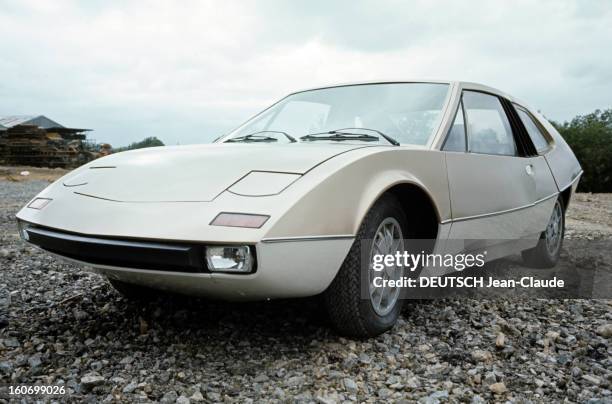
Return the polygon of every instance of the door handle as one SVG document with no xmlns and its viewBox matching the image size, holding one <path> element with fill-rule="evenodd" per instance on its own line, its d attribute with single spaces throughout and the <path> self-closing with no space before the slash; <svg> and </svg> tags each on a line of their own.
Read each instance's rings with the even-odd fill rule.
<svg viewBox="0 0 612 404">
<path fill-rule="evenodd" d="M 533 164 L 532 166 L 532 164 L 527 164 L 525 168 L 527 174 L 531 176 L 535 175 L 534 174 Z"/>
</svg>

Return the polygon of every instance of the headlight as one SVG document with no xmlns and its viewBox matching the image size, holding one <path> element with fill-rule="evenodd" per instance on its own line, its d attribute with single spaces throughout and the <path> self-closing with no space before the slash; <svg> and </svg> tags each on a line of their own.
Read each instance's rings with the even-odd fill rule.
<svg viewBox="0 0 612 404">
<path fill-rule="evenodd" d="M 213 272 L 246 273 L 252 272 L 253 267 L 253 259 L 251 254 L 251 250 L 249 246 L 208 246 L 206 249 L 206 258 L 209 270 Z"/>
<path fill-rule="evenodd" d="M 230 187 L 228 190 L 233 193 L 245 196 L 272 196 L 280 193 L 286 188 L 299 178 L 302 174 L 268 172 L 262 171 L 252 171 Z"/>
</svg>

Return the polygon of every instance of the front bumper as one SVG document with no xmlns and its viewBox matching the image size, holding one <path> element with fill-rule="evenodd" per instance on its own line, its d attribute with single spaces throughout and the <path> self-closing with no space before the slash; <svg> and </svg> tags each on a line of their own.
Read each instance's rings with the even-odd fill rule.
<svg viewBox="0 0 612 404">
<path fill-rule="evenodd" d="M 101 237 L 72 234 L 59 230 L 31 226 L 28 231 L 28 242 L 65 260 L 112 279 L 183 294 L 231 300 L 256 300 L 312 296 L 323 292 L 334 278 L 353 242 L 353 238 L 293 239 L 286 241 L 260 242 L 255 245 L 256 270 L 247 274 L 212 273 L 205 268 L 203 252 L 208 243 L 192 243 L 142 240 L 121 240 Z"/>
</svg>

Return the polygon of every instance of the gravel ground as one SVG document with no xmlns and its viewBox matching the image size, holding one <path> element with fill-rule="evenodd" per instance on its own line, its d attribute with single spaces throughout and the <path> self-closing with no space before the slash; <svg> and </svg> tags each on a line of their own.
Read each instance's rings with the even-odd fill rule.
<svg viewBox="0 0 612 404">
<path fill-rule="evenodd" d="M 390 332 L 368 341 L 352 341 L 335 336 L 313 300 L 304 300 L 241 304 L 225 304 L 166 296 L 150 303 L 133 303 L 122 298 L 98 275 L 86 273 L 21 243 L 16 236 L 14 213 L 31 197 L 46 185 L 45 181 L 0 182 L 0 376 L 2 385 L 44 384 L 65 385 L 67 394 L 55 400 L 87 402 L 112 401 L 209 402 L 252 402 L 257 401 L 334 403 L 343 401 L 374 402 L 398 401 L 431 403 L 442 402 L 611 402 L 612 301 L 606 300 L 464 300 L 409 303 L 398 325 Z M 612 237 L 612 195 L 578 195 L 569 212 L 568 237 L 608 239 Z"/>
</svg>

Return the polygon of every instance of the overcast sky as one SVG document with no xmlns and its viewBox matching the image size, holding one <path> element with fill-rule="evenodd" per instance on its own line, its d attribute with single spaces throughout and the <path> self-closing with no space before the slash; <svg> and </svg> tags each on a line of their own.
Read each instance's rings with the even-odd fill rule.
<svg viewBox="0 0 612 404">
<path fill-rule="evenodd" d="M 128 1 L 0 0 L 0 115 L 43 114 L 66 126 L 92 128 L 91 138 L 118 146 L 150 136 L 157 136 L 167 144 L 209 142 L 292 90 L 337 82 L 385 79 L 432 78 L 476 81 L 498 88 L 524 100 L 553 120 L 566 120 L 595 109 L 612 108 L 612 3 L 608 1 L 467 1 L 463 2 L 357 1 Z"/>
</svg>

